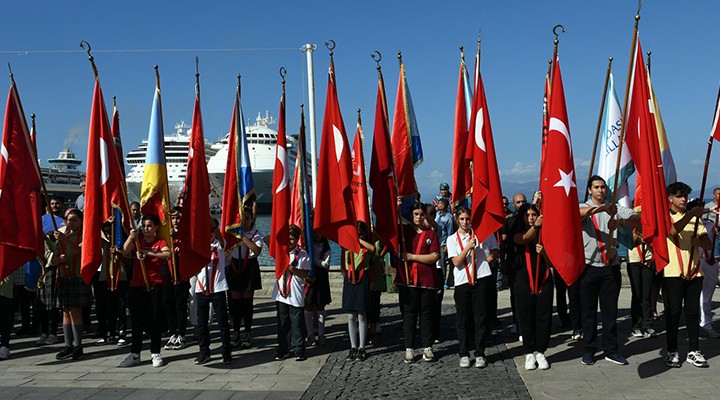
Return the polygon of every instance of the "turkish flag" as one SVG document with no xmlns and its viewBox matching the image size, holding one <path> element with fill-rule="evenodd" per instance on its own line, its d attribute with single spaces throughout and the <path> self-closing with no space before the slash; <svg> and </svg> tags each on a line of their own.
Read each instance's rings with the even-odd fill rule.
<svg viewBox="0 0 720 400">
<path fill-rule="evenodd" d="M 0 209 L 4 210 L 0 215 L 0 280 L 11 274 L 26 262 L 44 254 L 43 232 L 41 226 L 41 202 L 40 198 L 41 180 L 34 147 L 31 141 L 17 89 L 13 81 L 9 92 L 5 116 L 2 143 L 0 147 Z"/>
<path fill-rule="evenodd" d="M 552 264 L 569 286 L 575 282 L 585 268 L 584 249 L 582 239 L 581 225 L 578 207 L 578 196 L 568 117 L 559 61 L 556 55 L 552 75 L 548 116 L 548 131 L 544 147 L 545 153 L 541 170 L 540 185 L 543 196 L 543 234 L 543 246 Z"/>
<path fill-rule="evenodd" d="M 359 240 L 357 232 L 351 185 L 352 177 L 352 163 L 348 141 L 338 102 L 334 66 L 331 60 L 328 78 L 328 85 L 319 158 L 314 219 L 314 230 L 320 235 L 337 243 L 342 247 L 356 253 L 360 252 Z"/>
<path fill-rule="evenodd" d="M 205 151 L 205 144 L 199 94 L 196 94 L 193 114 L 192 129 L 190 135 L 190 145 L 188 154 L 187 173 L 184 186 L 182 214 L 179 227 L 178 234 L 181 243 L 180 250 L 180 273 L 182 281 L 187 281 L 211 261 L 210 250 L 209 250 L 212 239 L 210 231 L 210 221 L 209 204 L 210 188 Z"/>
<path fill-rule="evenodd" d="M 399 251 L 399 241 L 397 207 L 397 185 L 395 181 L 395 170 L 390 136 L 387 105 L 384 82 L 381 71 L 379 73 L 372 149 L 369 176 L 369 184 L 372 189 L 372 209 L 376 218 L 375 231 L 393 251 Z"/>
<path fill-rule="evenodd" d="M 505 222 L 505 214 L 502 199 L 502 192 L 494 146 L 494 143 L 482 77 L 478 74 L 476 90 L 474 94 L 473 107 L 469 131 L 472 139 L 472 153 L 473 173 L 471 221 L 474 232 L 479 241 L 483 241 L 492 234 L 503 226 Z"/>
<path fill-rule="evenodd" d="M 352 159 L 352 190 L 355 213 L 356 221 L 363 221 L 369 228 L 371 224 L 368 199 L 368 192 L 365 171 L 363 148 L 364 138 L 360 117 L 358 116 L 357 128 L 353 146 Z"/>
<path fill-rule="evenodd" d="M 273 202 L 272 206 L 269 251 L 270 256 L 275 259 L 275 269 L 276 279 L 282 277 L 289 265 L 289 246 L 290 190 L 288 186 L 289 180 L 286 129 L 285 92 L 283 86 L 278 123 L 276 154 L 272 188 Z M 296 158 L 301 159 L 300 154 L 297 154 Z M 296 172 L 300 171 L 298 167 Z"/>
<path fill-rule="evenodd" d="M 652 110 L 651 94 L 639 39 L 638 37 L 634 61 L 634 66 L 631 78 L 631 92 L 629 96 L 629 109 L 627 113 L 626 134 L 626 143 L 638 172 L 637 180 L 642 188 L 641 215 L 643 239 L 653 245 L 653 257 L 658 271 L 663 270 L 669 261 L 669 253 L 667 245 L 667 236 L 671 229 L 671 222 L 667 205 L 667 194 L 662 159 L 660 151 L 656 122 Z"/>
</svg>

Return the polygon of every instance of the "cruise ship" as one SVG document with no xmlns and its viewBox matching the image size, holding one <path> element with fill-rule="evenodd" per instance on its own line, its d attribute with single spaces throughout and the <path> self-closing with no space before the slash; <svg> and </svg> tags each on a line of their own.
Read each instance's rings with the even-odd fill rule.
<svg viewBox="0 0 720 400">
<path fill-rule="evenodd" d="M 187 171 L 187 162 L 191 127 L 182 121 L 175 125 L 175 132 L 164 137 L 166 164 L 170 194 L 170 199 L 173 203 L 177 199 L 178 195 L 184 184 Z M 147 140 L 143 140 L 139 147 L 129 152 L 126 156 L 126 162 L 130 169 L 126 178 L 128 189 L 129 201 L 139 201 L 141 192 L 141 184 L 143 179 L 145 158 L 148 143 Z M 206 142 L 205 147 L 206 158 L 212 157 L 217 151 L 210 143 Z"/>
<path fill-rule="evenodd" d="M 66 205 L 73 204 L 75 200 L 82 192 L 79 184 L 85 179 L 85 173 L 78 169 L 83 162 L 75 157 L 75 153 L 69 148 L 65 148 L 59 152 L 58 157 L 46 160 L 51 165 L 48 167 L 40 167 L 42 177 L 49 194 L 54 195 L 58 195 L 64 198 Z"/>
<path fill-rule="evenodd" d="M 277 121 L 266 111 L 264 118 L 259 112 L 254 124 L 246 123 L 246 131 L 250 160 L 253 176 L 254 189 L 257 199 L 257 213 L 270 213 L 272 206 L 272 185 L 276 154 L 277 132 L 269 127 Z M 213 193 L 222 196 L 228 151 L 229 133 L 222 139 L 211 146 L 217 153 L 208 159 L 208 171 L 210 178 L 210 183 Z M 290 169 L 294 169 L 297 149 L 297 139 L 289 134 L 287 138 L 288 152 L 288 161 Z M 310 158 L 306 157 L 308 164 Z"/>
</svg>

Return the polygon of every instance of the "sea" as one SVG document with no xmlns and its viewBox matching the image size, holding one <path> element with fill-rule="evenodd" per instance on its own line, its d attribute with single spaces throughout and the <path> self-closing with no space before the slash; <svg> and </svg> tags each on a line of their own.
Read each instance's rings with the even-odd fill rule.
<svg viewBox="0 0 720 400">
<path fill-rule="evenodd" d="M 269 214 L 258 214 L 256 222 L 256 226 L 263 235 L 270 235 L 271 217 Z M 340 266 L 340 246 L 330 240 L 331 256 L 330 266 Z M 275 261 L 269 254 L 267 248 L 264 248 L 258 258 L 260 266 L 265 267 L 270 267 L 275 265 Z"/>
</svg>

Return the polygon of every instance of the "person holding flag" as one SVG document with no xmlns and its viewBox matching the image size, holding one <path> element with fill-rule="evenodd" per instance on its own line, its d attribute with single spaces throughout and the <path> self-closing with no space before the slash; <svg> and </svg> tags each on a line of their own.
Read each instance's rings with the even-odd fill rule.
<svg viewBox="0 0 720 400">
<path fill-rule="evenodd" d="M 407 251 L 399 253 L 400 258 L 395 281 L 400 290 L 400 300 L 403 311 L 403 327 L 405 351 L 404 362 L 409 364 L 414 362 L 415 356 L 413 348 L 414 338 L 418 323 L 418 316 L 420 321 L 421 341 L 423 349 L 423 359 L 427 362 L 434 361 L 435 357 L 432 347 L 433 339 L 433 313 L 435 308 L 436 292 L 439 286 L 436 264 L 440 257 L 440 244 L 437 234 L 425 225 L 425 205 L 417 201 L 410 206 L 412 218 L 411 225 L 402 226 Z M 403 199 L 400 195 L 397 200 L 397 207 L 401 208 Z"/>
<path fill-rule="evenodd" d="M 491 274 L 490 263 L 499 258 L 499 246 L 494 235 L 490 235 L 484 241 L 480 242 L 471 227 L 471 210 L 465 207 L 459 207 L 456 211 L 456 217 L 459 227 L 455 234 L 448 237 L 447 242 L 448 255 L 454 267 L 452 271 L 455 283 L 454 298 L 457 315 L 457 330 L 460 349 L 460 368 L 466 368 L 470 366 L 468 343 L 475 342 L 475 368 L 483 368 L 487 366 L 487 359 L 485 355 L 486 323 L 486 290 L 490 289 Z M 475 337 L 469 337 L 473 332 Z"/>
<path fill-rule="evenodd" d="M 597 330 L 597 305 L 599 299 L 603 329 L 602 346 L 606 360 L 621 365 L 627 365 L 627 360 L 618 354 L 617 333 L 617 313 L 618 299 L 621 282 L 620 268 L 617 250 L 617 242 L 610 236 L 610 232 L 621 226 L 636 227 L 640 225 L 640 216 L 630 209 L 606 201 L 607 188 L 605 180 L 599 176 L 595 175 L 588 180 L 587 187 L 590 198 L 586 203 L 581 204 L 579 208 L 582 224 L 582 237 L 585 250 L 585 270 L 580 279 L 582 295 L 581 299 L 584 352 L 582 359 L 583 365 L 593 365 L 595 361 Z"/>
</svg>

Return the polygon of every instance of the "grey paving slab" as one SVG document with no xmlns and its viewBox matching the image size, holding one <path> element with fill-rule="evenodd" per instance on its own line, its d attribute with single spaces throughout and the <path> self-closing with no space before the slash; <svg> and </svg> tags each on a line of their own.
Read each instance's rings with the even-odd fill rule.
<svg viewBox="0 0 720 400">
<path fill-rule="evenodd" d="M 192 400 L 228 400 L 234 393 L 230 391 L 222 390 L 203 390 Z M 175 400 L 171 396 L 168 400 Z"/>
</svg>

